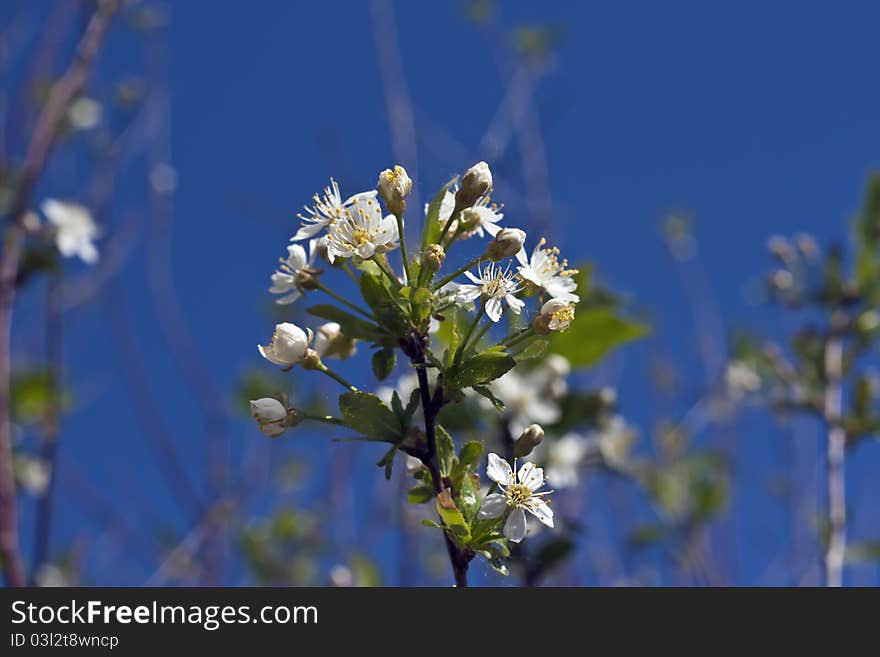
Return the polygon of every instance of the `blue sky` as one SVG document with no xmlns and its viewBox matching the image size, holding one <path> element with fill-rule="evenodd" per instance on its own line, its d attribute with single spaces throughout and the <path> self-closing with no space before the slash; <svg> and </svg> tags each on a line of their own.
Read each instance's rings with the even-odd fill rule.
<svg viewBox="0 0 880 657">
<path fill-rule="evenodd" d="M 619 380 L 621 410 L 647 431 L 657 411 L 646 376 L 652 353 L 667 353 L 696 388 L 703 380 L 686 291 L 660 237 L 660 219 L 677 209 L 694 217 L 704 275 L 725 325 L 776 331 L 778 316 L 747 302 L 745 290 L 767 267 L 764 245 L 769 235 L 811 231 L 823 242 L 846 235 L 869 168 L 880 165 L 880 88 L 876 83 L 876 45 L 880 8 L 872 2 L 589 2 L 575 3 L 503 2 L 499 17 L 505 28 L 537 23 L 560 28 L 562 41 L 537 94 L 553 204 L 551 235 L 571 261 L 593 260 L 600 279 L 631 298 L 634 310 L 654 323 L 653 338 L 628 348 L 590 380 Z M 296 226 L 295 211 L 333 174 L 349 193 L 373 185 L 377 172 L 393 162 L 368 5 L 359 2 L 263 3 L 174 3 L 166 39 L 172 162 L 177 174 L 171 262 L 181 313 L 193 332 L 195 348 L 219 390 L 230 392 L 241 372 L 261 365 L 254 345 L 271 333 L 266 287 L 273 265 Z M 476 149 L 507 88 L 483 32 L 465 21 L 462 2 L 398 3 L 394 7 L 406 80 L 417 118 L 419 191 L 423 198 L 451 176 L 482 156 Z M 125 499 L 139 522 L 144 508 L 170 509 L 168 496 L 151 465 L 107 341 L 106 317 L 99 304 L 71 314 L 66 347 L 69 371 L 82 403 L 66 421 L 64 452 L 81 474 L 110 499 Z M 203 422 L 157 327 L 144 272 L 144 251 L 139 248 L 122 277 L 122 289 L 152 390 L 189 463 L 204 461 Z M 775 423 L 747 417 L 737 434 L 742 455 L 772 469 L 772 452 L 765 446 L 782 431 Z M 519 196 L 524 185 L 514 143 L 495 168 L 500 188 Z M 747 488 L 735 507 L 735 517 L 771 527 L 777 520 Z M 78 195 L 81 178 L 59 167 L 40 190 L 47 195 Z M 102 64 L 100 80 L 141 62 L 117 35 L 118 58 Z M 17 355 L 27 360 L 41 349 L 39 340 L 27 335 L 27 312 L 18 321 Z M 83 517 L 74 510 L 60 521 L 59 545 L 79 534 Z M 117 214 L 143 198 L 134 175 L 115 203 Z M 744 546 L 745 582 L 762 569 L 757 553 Z M 260 437 L 244 423 L 234 428 L 236 448 Z M 855 519 L 857 533 L 880 535 L 875 516 Z M 379 477 L 368 454 L 357 456 L 359 477 Z M 505 212 L 511 223 L 522 222 L 526 211 L 508 201 Z M 365 359 L 347 367 L 352 378 L 368 381 Z M 338 447 L 311 447 L 302 453 L 324 457 Z M 146 574 L 134 568 L 121 579 L 134 584 Z M 861 450 L 876 468 L 878 448 Z M 878 494 L 861 488 L 863 505 Z"/>
</svg>

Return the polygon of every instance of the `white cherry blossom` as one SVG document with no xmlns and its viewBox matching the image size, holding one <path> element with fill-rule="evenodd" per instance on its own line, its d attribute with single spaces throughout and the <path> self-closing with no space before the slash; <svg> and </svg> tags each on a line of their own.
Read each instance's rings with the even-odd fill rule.
<svg viewBox="0 0 880 657">
<path fill-rule="evenodd" d="M 290 241 L 299 241 L 313 237 L 330 224 L 341 219 L 346 209 L 360 199 L 369 198 L 375 198 L 377 191 L 373 190 L 354 195 L 343 201 L 341 195 L 338 183 L 331 178 L 330 183 L 323 191 L 323 195 L 315 194 L 313 198 L 313 205 L 304 207 L 306 214 L 301 213 L 296 216 L 304 223 Z"/>
<path fill-rule="evenodd" d="M 520 289 L 520 285 L 508 267 L 503 269 L 494 263 L 488 263 L 478 277 L 467 271 L 463 273 L 473 284 L 460 285 L 456 295 L 460 302 L 471 302 L 482 296 L 485 300 L 485 313 L 492 322 L 498 322 L 503 314 L 502 299 L 514 314 L 520 313 L 525 304 L 522 300 L 518 299 L 515 295 Z"/>
<path fill-rule="evenodd" d="M 552 528 L 554 524 L 552 510 L 543 497 L 549 495 L 552 491 L 538 492 L 545 484 L 543 470 L 530 462 L 525 462 L 516 474 L 506 460 L 491 452 L 488 456 L 487 476 L 499 486 L 501 492 L 488 495 L 483 499 L 479 513 L 480 518 L 499 518 L 507 509 L 511 510 L 504 524 L 503 533 L 510 541 L 518 543 L 526 536 L 526 510 L 545 525 Z"/>
<path fill-rule="evenodd" d="M 520 263 L 518 274 L 525 280 L 544 290 L 551 297 L 565 301 L 577 302 L 581 299 L 575 292 L 577 284 L 573 277 L 579 271 L 572 269 L 567 269 L 568 264 L 567 260 L 559 261 L 558 257 L 559 251 L 557 247 L 545 248 L 546 240 L 542 237 L 529 258 L 522 249 L 516 256 Z"/>
</svg>

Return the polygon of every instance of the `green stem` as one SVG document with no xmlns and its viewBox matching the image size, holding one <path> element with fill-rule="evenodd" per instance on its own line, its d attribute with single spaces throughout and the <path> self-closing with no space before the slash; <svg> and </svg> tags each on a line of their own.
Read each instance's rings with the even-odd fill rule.
<svg viewBox="0 0 880 657">
<path fill-rule="evenodd" d="M 405 275 L 406 283 L 410 284 L 412 280 L 405 236 L 403 216 L 402 213 L 395 216 L 397 223 L 399 235 L 399 240 L 401 251 L 401 255 L 403 262 L 403 266 Z"/>
<path fill-rule="evenodd" d="M 457 364 L 465 353 L 468 343 L 484 312 L 486 304 L 486 299 L 483 298 L 472 322 L 467 331 L 461 344 L 457 350 L 453 358 L 453 363 Z"/>
<path fill-rule="evenodd" d="M 498 342 L 496 346 L 510 346 L 518 342 L 523 339 L 532 335 L 534 331 L 533 327 L 528 327 L 506 337 Z"/>
<path fill-rule="evenodd" d="M 443 244 L 446 235 L 453 222 L 457 219 L 461 212 L 462 208 L 459 207 L 457 203 L 456 203 L 455 207 L 444 225 L 439 238 L 438 241 L 439 244 Z"/>
<path fill-rule="evenodd" d="M 432 287 L 433 290 L 438 290 L 451 281 L 472 267 L 476 265 L 482 260 L 483 256 L 481 253 L 481 255 L 468 262 L 453 273 L 436 282 Z"/>
<path fill-rule="evenodd" d="M 390 269 L 386 262 L 385 262 L 378 256 L 374 255 L 372 259 L 386 276 L 395 288 L 399 290 L 402 286 L 400 282 Z"/>
<path fill-rule="evenodd" d="M 333 379 L 352 392 L 358 392 L 358 389 L 342 377 L 331 370 L 322 362 L 315 368 Z"/>
<path fill-rule="evenodd" d="M 323 416 L 306 413 L 302 413 L 303 419 L 306 419 L 341 426 L 345 426 L 344 420 L 331 416 L 327 415 Z"/>
<path fill-rule="evenodd" d="M 318 290 L 322 291 L 349 308 L 370 319 L 371 320 L 375 321 L 376 318 L 369 312 L 361 308 L 355 304 L 349 301 L 320 282 L 317 282 L 316 285 Z"/>
<path fill-rule="evenodd" d="M 357 285 L 360 286 L 360 280 L 357 276 L 352 270 L 350 266 L 347 261 L 344 261 L 341 267 Z"/>
</svg>

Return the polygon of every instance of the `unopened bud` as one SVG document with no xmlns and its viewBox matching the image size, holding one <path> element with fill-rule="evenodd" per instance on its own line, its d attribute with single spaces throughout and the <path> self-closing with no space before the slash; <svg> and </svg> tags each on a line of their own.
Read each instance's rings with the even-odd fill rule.
<svg viewBox="0 0 880 657">
<path fill-rule="evenodd" d="M 492 174 L 486 162 L 481 161 L 470 168 L 464 175 L 462 179 L 460 188 L 456 194 L 455 200 L 458 207 L 465 208 L 473 206 L 480 197 L 489 192 L 493 185 Z"/>
<path fill-rule="evenodd" d="M 540 425 L 536 424 L 532 424 L 524 430 L 522 434 L 517 438 L 514 444 L 514 456 L 518 458 L 524 457 L 530 454 L 542 441 L 544 437 L 544 431 Z"/>
<path fill-rule="evenodd" d="M 403 166 L 395 165 L 393 170 L 387 169 L 380 173 L 377 185 L 377 189 L 381 198 L 385 201 L 386 205 L 391 212 L 399 216 L 404 212 L 406 205 L 406 198 L 409 194 L 412 188 L 412 182 Z"/>
<path fill-rule="evenodd" d="M 341 326 L 335 322 L 329 322 L 320 326 L 317 330 L 314 345 L 315 350 L 321 358 L 336 357 L 343 360 L 352 356 L 356 351 L 355 341 L 342 333 Z"/>
<path fill-rule="evenodd" d="M 315 349 L 307 348 L 300 362 L 303 368 L 307 370 L 314 370 L 319 368 L 322 363 L 319 353 Z"/>
<path fill-rule="evenodd" d="M 500 230 L 486 248 L 485 257 L 492 261 L 495 262 L 514 256 L 522 249 L 526 236 L 525 232 L 519 229 L 513 228 L 506 228 Z"/>
<path fill-rule="evenodd" d="M 441 268 L 444 263 L 446 255 L 443 247 L 439 244 L 430 244 L 425 248 L 422 259 L 422 268 L 433 274 L 437 272 Z"/>
<path fill-rule="evenodd" d="M 546 335 L 552 332 L 561 332 L 566 330 L 574 319 L 575 316 L 574 307 L 570 302 L 559 299 L 551 299 L 543 304 L 539 315 L 535 319 L 532 325 L 535 332 L 541 335 Z"/>
<path fill-rule="evenodd" d="M 279 400 L 272 398 L 263 398 L 250 401 L 250 406 L 252 417 L 258 422 L 260 431 L 265 435 L 275 437 L 283 433 L 288 425 L 288 410 Z"/>
<path fill-rule="evenodd" d="M 460 231 L 465 234 L 472 232 L 482 224 L 482 219 L 480 214 L 475 208 L 466 208 L 459 213 L 458 226 Z"/>
</svg>

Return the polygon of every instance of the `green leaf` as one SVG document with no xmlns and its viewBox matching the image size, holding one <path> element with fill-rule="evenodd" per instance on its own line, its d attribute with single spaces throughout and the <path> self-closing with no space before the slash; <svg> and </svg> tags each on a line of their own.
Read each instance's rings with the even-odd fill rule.
<svg viewBox="0 0 880 657">
<path fill-rule="evenodd" d="M 482 396 L 490 400 L 494 408 L 500 412 L 504 411 L 505 406 L 503 402 L 495 396 L 489 388 L 484 386 L 473 386 L 472 389 Z"/>
<path fill-rule="evenodd" d="M 394 335 L 402 335 L 406 330 L 408 323 L 405 315 L 396 302 L 397 294 L 389 289 L 386 285 L 386 278 L 383 274 L 366 271 L 361 275 L 360 284 L 362 296 L 373 312 L 382 328 Z"/>
<path fill-rule="evenodd" d="M 549 345 L 549 340 L 541 338 L 530 340 L 525 348 L 516 353 L 516 361 L 520 361 L 543 357 Z"/>
<path fill-rule="evenodd" d="M 438 513 L 446 526 L 452 533 L 456 537 L 460 539 L 463 543 L 467 543 L 470 538 L 470 532 L 468 528 L 468 524 L 452 497 L 449 489 L 444 489 L 443 492 L 436 496 L 436 506 Z"/>
<path fill-rule="evenodd" d="M 434 496 L 434 491 L 432 486 L 424 484 L 426 485 L 419 485 L 412 488 L 408 491 L 407 498 L 408 502 L 412 504 L 422 504 L 431 500 Z"/>
<path fill-rule="evenodd" d="M 424 221 L 421 242 L 421 250 L 424 251 L 425 247 L 431 244 L 438 242 L 442 228 L 438 219 L 441 205 L 447 191 L 456 181 L 457 177 L 451 180 L 442 187 L 435 196 L 430 203 Z"/>
<path fill-rule="evenodd" d="M 330 304 L 319 304 L 306 309 L 308 313 L 318 317 L 339 323 L 344 335 L 348 338 L 370 341 L 377 341 L 381 332 L 379 327 L 339 308 Z"/>
<path fill-rule="evenodd" d="M 438 463 L 442 476 L 449 476 L 455 463 L 455 447 L 454 442 L 450 434 L 441 425 L 436 425 L 436 438 Z"/>
<path fill-rule="evenodd" d="M 476 515 L 480 506 L 480 500 L 478 492 L 478 481 L 475 475 L 468 475 L 463 478 L 460 487 L 458 502 L 458 506 L 467 522 L 470 523 Z"/>
<path fill-rule="evenodd" d="M 362 434 L 371 440 L 395 443 L 399 442 L 402 437 L 402 428 L 395 414 L 383 404 L 379 398 L 371 394 L 363 392 L 350 392 L 342 394 L 339 398 L 339 407 L 346 425 L 350 428 Z"/>
<path fill-rule="evenodd" d="M 392 372 L 395 366 L 396 358 L 394 350 L 386 347 L 375 352 L 372 357 L 372 369 L 374 374 L 379 381 L 386 379 Z"/>
<path fill-rule="evenodd" d="M 593 366 L 616 347 L 639 338 L 648 333 L 649 329 L 646 325 L 625 319 L 617 315 L 612 308 L 593 308 L 577 312 L 575 319 L 567 331 L 554 334 L 551 339 L 552 351 L 561 355 L 568 359 L 573 368 L 584 368 Z"/>
<path fill-rule="evenodd" d="M 467 441 L 461 448 L 459 454 L 459 462 L 461 467 L 472 469 L 472 470 L 476 468 L 483 453 L 483 444 L 479 441 Z"/>
<path fill-rule="evenodd" d="M 515 366 L 516 362 L 512 357 L 500 350 L 490 349 L 472 357 L 461 364 L 450 369 L 446 374 L 451 387 L 463 388 L 487 384 L 503 375 Z"/>
<path fill-rule="evenodd" d="M 379 467 L 384 467 L 384 472 L 386 480 L 390 480 L 392 474 L 394 461 L 398 447 L 396 445 L 389 449 L 380 461 L 375 464 Z"/>
<path fill-rule="evenodd" d="M 880 172 L 875 171 L 870 174 L 866 187 L 865 197 L 861 211 L 856 220 L 855 231 L 857 254 L 856 273 L 862 291 L 876 296 L 880 277 Z"/>
</svg>

